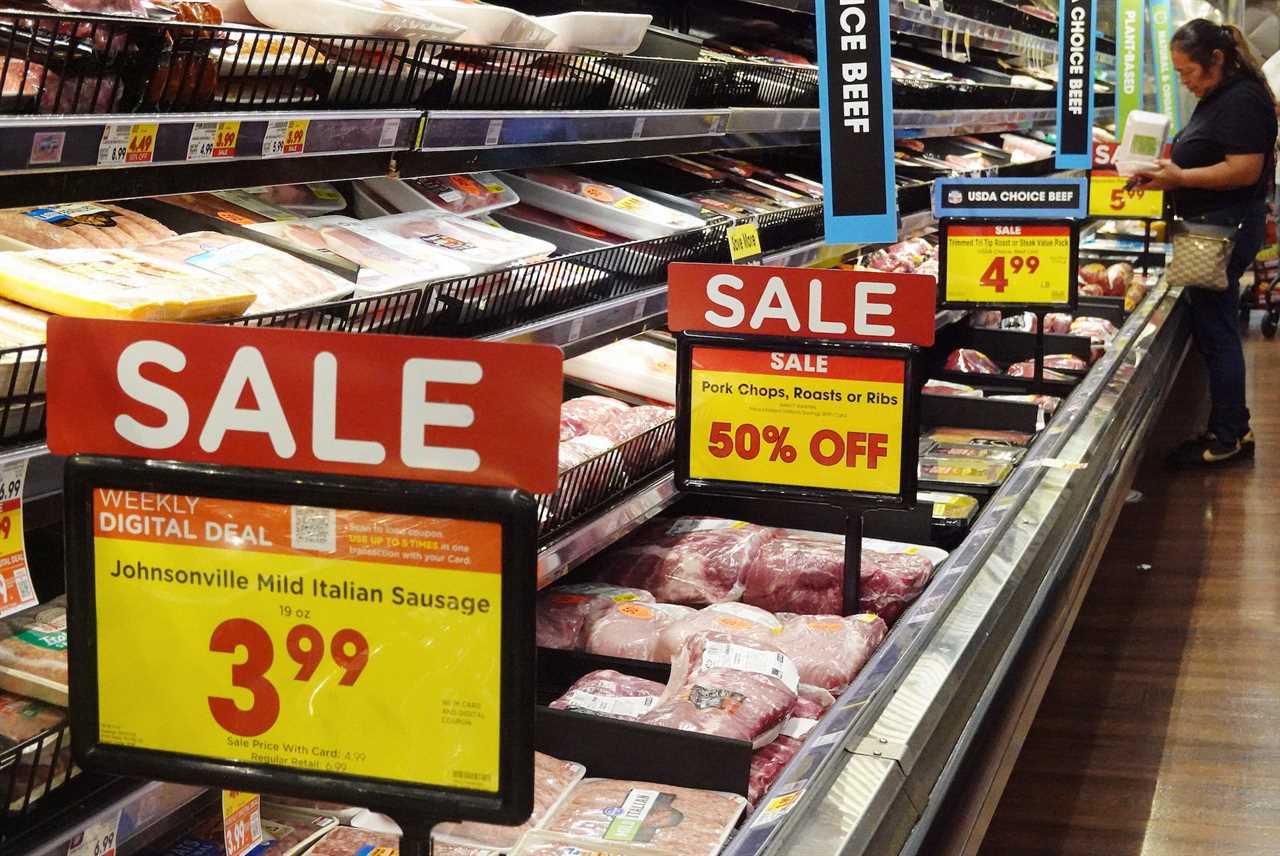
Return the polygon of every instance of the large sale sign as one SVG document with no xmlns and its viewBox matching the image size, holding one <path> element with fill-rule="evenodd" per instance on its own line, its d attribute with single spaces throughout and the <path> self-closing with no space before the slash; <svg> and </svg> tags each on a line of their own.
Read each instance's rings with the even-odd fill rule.
<svg viewBox="0 0 1280 856">
<path fill-rule="evenodd" d="M 84 453 L 463 484 L 520 487 L 531 492 L 550 492 L 556 489 L 559 402 L 562 394 L 562 357 L 556 347 L 411 337 L 343 334 L 293 330 L 55 318 L 49 322 L 49 447 L 58 454 Z M 513 425 L 519 425 L 521 444 L 509 442 Z"/>
</svg>

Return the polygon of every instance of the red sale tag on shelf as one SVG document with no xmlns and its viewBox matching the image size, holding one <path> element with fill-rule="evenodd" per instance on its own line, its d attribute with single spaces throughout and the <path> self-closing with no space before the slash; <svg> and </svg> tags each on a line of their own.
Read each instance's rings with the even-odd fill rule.
<svg viewBox="0 0 1280 856">
<path fill-rule="evenodd" d="M 0 617 L 29 607 L 37 602 L 26 557 L 22 506 L 27 464 L 26 459 L 0 466 Z"/>
<path fill-rule="evenodd" d="M 223 827 L 226 856 L 244 856 L 262 843 L 263 839 L 260 806 L 260 798 L 257 794 L 223 790 L 222 795 Z"/>
<path fill-rule="evenodd" d="M 669 302 L 668 325 L 671 331 L 691 331 L 867 342 L 889 342 L 929 346 L 935 341 L 936 279 L 929 275 L 883 273 L 875 271 L 831 271 L 799 268 L 676 263 L 669 267 Z"/>
<path fill-rule="evenodd" d="M 274 329 L 56 318 L 49 321 L 48 444 L 58 454 L 88 453 L 252 467 L 519 488 L 549 494 L 557 487 L 559 410 L 562 394 L 562 357 L 557 347 L 447 339 Z M 512 426 L 519 426 L 520 443 L 511 442 Z M 69 358 L 94 353 L 94 360 Z"/>
<path fill-rule="evenodd" d="M 66 856 L 115 856 L 117 850 L 119 826 L 122 812 L 117 810 L 93 821 L 70 841 Z"/>
</svg>

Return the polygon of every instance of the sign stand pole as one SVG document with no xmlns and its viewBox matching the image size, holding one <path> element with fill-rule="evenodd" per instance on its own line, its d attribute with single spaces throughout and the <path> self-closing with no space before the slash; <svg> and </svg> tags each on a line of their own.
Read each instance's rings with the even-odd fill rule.
<svg viewBox="0 0 1280 856">
<path fill-rule="evenodd" d="M 842 593 L 842 615 L 847 616 L 858 614 L 860 610 L 860 578 L 864 508 L 846 507 L 845 566 Z"/>
<path fill-rule="evenodd" d="M 1035 365 L 1034 377 L 1036 386 L 1040 387 L 1044 380 L 1045 342 L 1045 322 L 1047 313 L 1042 309 L 1038 309 L 1033 311 L 1036 319 L 1036 333 L 1034 359 Z"/>
<path fill-rule="evenodd" d="M 402 831 L 399 848 L 399 856 L 431 856 L 432 850 L 431 831 L 438 821 L 434 820 L 423 821 L 417 817 L 412 820 L 396 820 Z"/>
</svg>

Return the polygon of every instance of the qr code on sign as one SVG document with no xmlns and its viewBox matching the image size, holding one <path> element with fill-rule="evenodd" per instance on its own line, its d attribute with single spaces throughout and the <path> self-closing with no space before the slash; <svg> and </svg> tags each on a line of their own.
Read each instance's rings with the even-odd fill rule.
<svg viewBox="0 0 1280 856">
<path fill-rule="evenodd" d="M 336 552 L 336 513 L 335 509 L 298 506 L 291 506 L 291 545 L 293 549 L 318 552 L 332 553 Z"/>
</svg>

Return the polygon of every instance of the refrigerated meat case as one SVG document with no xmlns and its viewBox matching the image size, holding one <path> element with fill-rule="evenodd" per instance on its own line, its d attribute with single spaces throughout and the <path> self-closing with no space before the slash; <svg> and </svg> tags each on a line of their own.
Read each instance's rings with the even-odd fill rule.
<svg viewBox="0 0 1280 856">
<path fill-rule="evenodd" d="M 239 79 L 235 88 L 204 85 L 210 27 L 93 17 L 0 13 L 0 52 L 60 71 L 0 102 L 0 206 L 57 203 L 387 175 L 410 177 L 713 151 L 764 152 L 812 148 L 817 139 L 816 74 L 812 68 L 655 57 L 614 57 L 285 33 L 319 49 L 322 66 L 271 80 Z M 968 536 L 726 847 L 734 854 L 918 850 L 934 813 L 957 782 L 971 782 L 972 744 L 1013 677 L 1011 662 L 1047 629 L 1064 627 L 1061 600 L 1084 591 L 1095 542 L 1103 542 L 1150 421 L 1186 346 L 1185 321 L 1173 295 L 1157 288 L 1129 318 L 1112 350 L 1074 391 L 1021 466 L 986 504 Z M 679 260 L 728 262 L 725 218 L 691 232 L 553 259 L 497 275 L 476 275 L 384 295 L 226 323 L 550 343 L 572 356 L 621 337 L 665 326 L 665 264 Z M 205 789 L 18 765 L 23 753 L 65 750 L 65 727 L 0 753 L 0 850 L 62 856 L 71 840 L 96 821 L 119 817 L 119 853 L 128 854 L 181 828 L 215 797 Z M 678 501 L 669 466 L 675 428 L 670 422 L 564 474 L 558 492 L 540 498 L 539 587 L 549 584 Z M 0 351 L 0 462 L 27 461 L 24 507 L 29 549 L 43 597 L 58 594 L 61 463 L 44 447 L 44 348 L 37 345 Z M 898 38 L 1052 60 L 1057 41 L 977 3 L 892 5 Z M 924 110 L 930 87 L 904 88 L 894 124 L 898 139 L 920 139 L 1045 128 L 1055 117 L 1039 96 L 981 84 L 967 93 L 987 106 Z M 856 249 L 822 244 L 820 205 L 756 216 L 768 264 L 826 265 Z M 155 146 L 143 163 L 122 163 L 101 148 L 105 136 L 139 123 L 155 125 Z M 931 232 L 927 184 L 900 190 L 903 238 Z M 233 150 L 212 161 L 198 147 L 211 128 L 238 122 Z M 998 169 L 1005 175 L 1048 174 L 1051 161 Z M 775 8 L 811 22 L 812 4 L 780 2 Z M 964 313 L 940 312 L 939 327 L 961 322 Z M 295 151 L 282 150 L 295 129 L 303 129 Z"/>
</svg>

